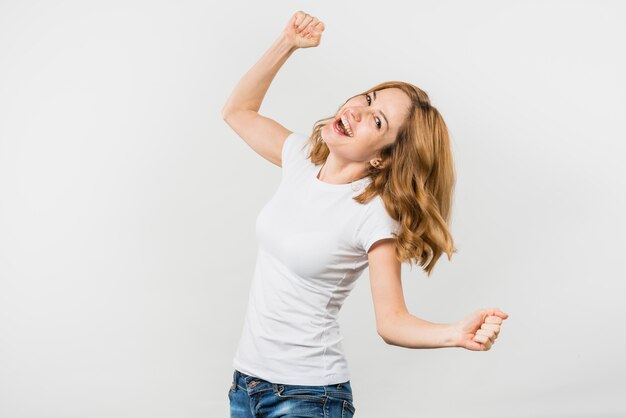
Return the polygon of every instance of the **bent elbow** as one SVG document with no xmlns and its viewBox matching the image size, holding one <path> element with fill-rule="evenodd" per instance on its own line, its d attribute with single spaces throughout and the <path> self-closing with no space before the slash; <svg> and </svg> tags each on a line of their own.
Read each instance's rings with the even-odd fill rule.
<svg viewBox="0 0 626 418">
<path fill-rule="evenodd" d="M 238 109 L 238 108 L 232 106 L 232 105 L 227 104 L 222 108 L 221 112 L 222 118 L 226 122 L 228 118 L 229 120 L 233 115 L 237 113 Z"/>
<path fill-rule="evenodd" d="M 387 336 L 387 335 L 381 328 L 377 328 L 377 332 L 380 337 L 385 343 L 389 345 L 393 345 L 391 341 Z"/>
</svg>

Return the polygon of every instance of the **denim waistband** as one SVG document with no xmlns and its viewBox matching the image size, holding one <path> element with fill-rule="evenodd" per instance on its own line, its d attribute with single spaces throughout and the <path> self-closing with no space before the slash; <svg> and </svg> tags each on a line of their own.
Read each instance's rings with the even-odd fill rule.
<svg viewBox="0 0 626 418">
<path fill-rule="evenodd" d="M 258 392 L 265 390 L 272 389 L 276 390 L 277 387 L 282 386 L 290 386 L 289 384 L 277 383 L 267 381 L 258 377 L 249 375 L 234 369 L 233 378 L 234 384 L 246 389 L 251 393 Z M 329 391 L 338 390 L 347 390 L 351 392 L 350 380 L 349 381 L 330 385 L 310 385 L 316 387 L 322 387 Z M 296 385 L 299 386 L 308 386 L 306 385 Z"/>
</svg>

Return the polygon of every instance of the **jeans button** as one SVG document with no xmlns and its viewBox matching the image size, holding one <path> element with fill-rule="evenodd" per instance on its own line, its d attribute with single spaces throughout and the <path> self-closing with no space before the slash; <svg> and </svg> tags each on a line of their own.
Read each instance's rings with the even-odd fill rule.
<svg viewBox="0 0 626 418">
<path fill-rule="evenodd" d="M 252 381 L 248 383 L 248 385 L 250 388 L 254 388 L 255 386 L 259 384 L 259 381 Z"/>
</svg>

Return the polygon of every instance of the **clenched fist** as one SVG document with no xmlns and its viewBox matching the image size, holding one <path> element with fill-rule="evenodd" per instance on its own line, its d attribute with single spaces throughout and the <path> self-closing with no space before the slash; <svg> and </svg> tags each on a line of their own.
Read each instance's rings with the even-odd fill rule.
<svg viewBox="0 0 626 418">
<path fill-rule="evenodd" d="M 503 320 L 509 316 L 497 308 L 493 309 L 481 309 L 469 315 L 465 318 L 457 323 L 457 332 L 458 338 L 457 345 L 466 349 L 476 351 L 484 351 L 489 350 L 494 343 L 500 331 Z"/>
<path fill-rule="evenodd" d="M 305 13 L 302 11 L 297 11 L 291 18 L 289 22 L 283 31 L 282 35 L 286 37 L 292 44 L 296 48 L 302 48 L 315 47 L 320 45 L 321 35 L 325 28 L 325 24 L 315 17 Z"/>
</svg>

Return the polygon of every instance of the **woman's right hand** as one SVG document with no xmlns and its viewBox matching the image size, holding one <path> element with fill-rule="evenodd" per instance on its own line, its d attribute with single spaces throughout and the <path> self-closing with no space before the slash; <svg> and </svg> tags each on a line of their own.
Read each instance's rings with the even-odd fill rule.
<svg viewBox="0 0 626 418">
<path fill-rule="evenodd" d="M 285 28 L 282 33 L 292 44 L 296 48 L 302 48 L 315 47 L 320 45 L 321 35 L 326 26 L 320 20 L 315 17 L 305 13 L 302 11 L 296 11 Z"/>
</svg>

